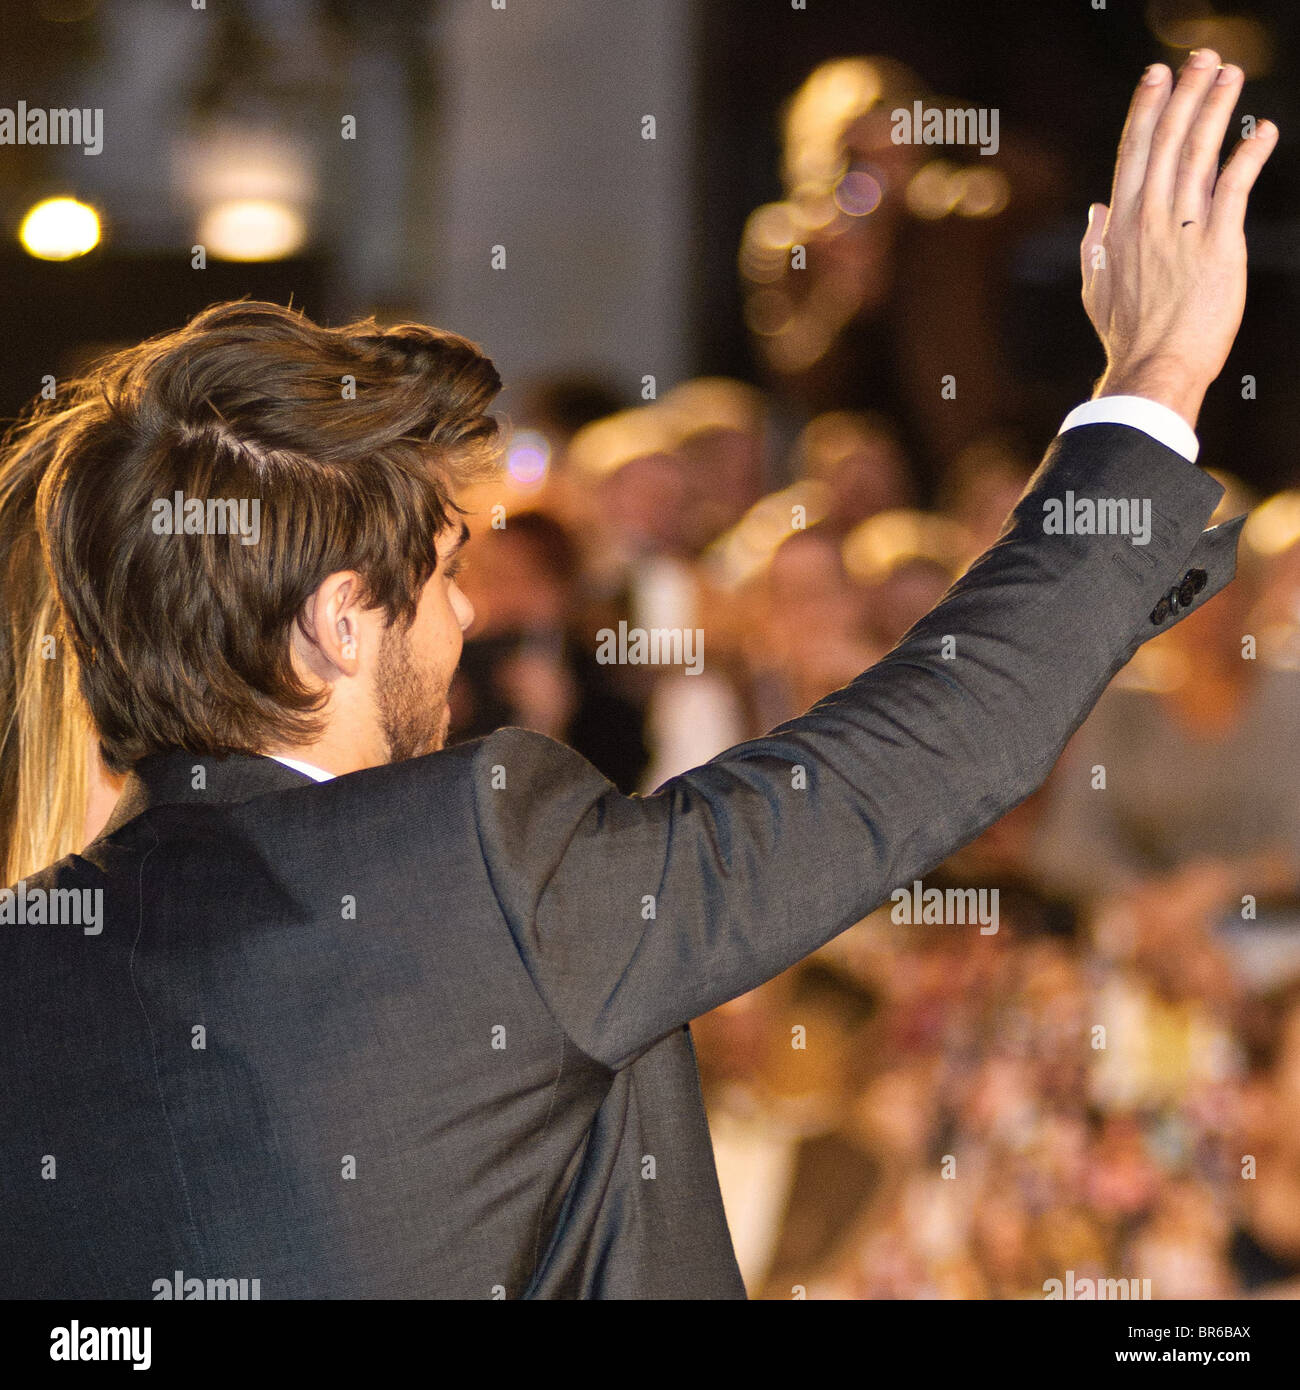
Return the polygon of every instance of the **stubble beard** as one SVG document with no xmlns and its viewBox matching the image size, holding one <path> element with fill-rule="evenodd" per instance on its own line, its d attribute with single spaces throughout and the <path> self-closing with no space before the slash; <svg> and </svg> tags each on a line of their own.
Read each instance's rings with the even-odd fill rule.
<svg viewBox="0 0 1300 1390">
<path fill-rule="evenodd" d="M 408 633 L 392 623 L 384 632 L 381 642 L 376 680 L 376 701 L 383 734 L 387 745 L 389 762 L 398 762 L 437 751 L 445 746 L 450 716 L 448 704 L 449 678 L 441 679 L 435 671 L 419 668 L 411 651 Z"/>
</svg>

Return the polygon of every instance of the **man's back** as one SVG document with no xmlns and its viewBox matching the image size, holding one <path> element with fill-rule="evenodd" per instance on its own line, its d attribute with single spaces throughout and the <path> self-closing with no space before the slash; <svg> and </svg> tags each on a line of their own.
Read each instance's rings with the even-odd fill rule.
<svg viewBox="0 0 1300 1390">
<path fill-rule="evenodd" d="M 5 1296 L 149 1298 L 195 1280 L 243 1281 L 244 1297 L 482 1297 L 595 1292 L 617 1272 L 599 1268 L 602 1212 L 611 1180 L 620 1193 L 618 1219 L 639 1227 L 636 1204 L 691 1177 L 708 1153 L 689 1043 L 677 1033 L 620 1078 L 579 1051 L 553 1021 L 522 964 L 486 876 L 468 782 L 473 750 L 461 749 L 316 785 L 268 758 L 152 758 L 142 770 L 154 807 L 87 851 L 26 882 L 27 897 L 50 890 L 103 890 L 103 930 L 35 923 L 6 930 L 0 978 L 4 1105 L 4 1205 L 17 1247 L 1 1265 Z M 642 1154 L 620 1150 L 630 1105 L 675 1107 L 691 1163 L 641 1181 Z M 716 1216 L 707 1282 L 685 1292 L 741 1295 L 708 1163 L 703 1187 L 688 1194 Z M 568 1238 L 547 1254 L 566 1192 Z M 608 1112 L 589 1145 L 587 1135 L 603 1104 Z"/>
</svg>

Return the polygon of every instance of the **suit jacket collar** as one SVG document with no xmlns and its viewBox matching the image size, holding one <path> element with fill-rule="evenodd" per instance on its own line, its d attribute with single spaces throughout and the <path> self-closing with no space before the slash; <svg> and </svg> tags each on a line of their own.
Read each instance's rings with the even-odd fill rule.
<svg viewBox="0 0 1300 1390">
<path fill-rule="evenodd" d="M 194 753 L 177 749 L 145 757 L 133 767 L 103 834 L 108 834 L 157 805 L 188 803 L 238 803 L 269 792 L 314 785 L 312 779 L 268 757 L 238 753 L 223 755 Z"/>
</svg>

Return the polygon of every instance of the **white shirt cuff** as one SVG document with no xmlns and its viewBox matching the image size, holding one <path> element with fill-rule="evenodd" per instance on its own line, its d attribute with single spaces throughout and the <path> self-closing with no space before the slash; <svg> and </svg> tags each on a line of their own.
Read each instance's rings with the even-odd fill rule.
<svg viewBox="0 0 1300 1390">
<path fill-rule="evenodd" d="M 1139 429 L 1193 463 L 1198 460 L 1199 442 L 1193 429 L 1177 412 L 1162 404 L 1140 396 L 1114 395 L 1088 401 L 1072 410 L 1061 425 L 1060 433 L 1082 425 L 1094 423 L 1116 423 Z"/>
</svg>

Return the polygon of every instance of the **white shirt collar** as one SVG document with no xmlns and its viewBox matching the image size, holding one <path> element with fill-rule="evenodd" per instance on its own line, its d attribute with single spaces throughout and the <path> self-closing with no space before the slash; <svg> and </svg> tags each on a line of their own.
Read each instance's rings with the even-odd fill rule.
<svg viewBox="0 0 1300 1390">
<path fill-rule="evenodd" d="M 333 779 L 336 774 L 325 771 L 313 765 L 297 760 L 277 755 L 268 755 L 269 757 L 287 767 L 311 778 L 317 782 L 325 782 Z"/>
</svg>

